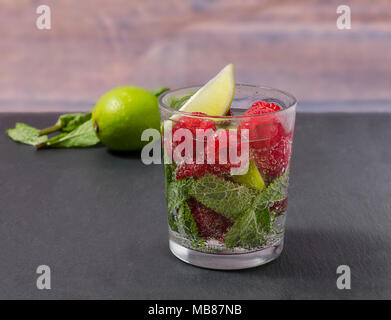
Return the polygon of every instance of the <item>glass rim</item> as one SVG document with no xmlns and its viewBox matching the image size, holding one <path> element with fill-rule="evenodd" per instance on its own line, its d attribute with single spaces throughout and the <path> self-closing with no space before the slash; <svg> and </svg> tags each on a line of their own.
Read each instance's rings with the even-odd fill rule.
<svg viewBox="0 0 391 320">
<path fill-rule="evenodd" d="M 175 89 L 169 90 L 160 95 L 158 99 L 159 107 L 165 110 L 174 114 L 178 114 L 183 116 L 198 117 L 205 117 L 219 119 L 223 119 L 253 117 L 261 117 L 284 112 L 296 106 L 297 104 L 297 99 L 291 94 L 285 91 L 271 87 L 254 85 L 248 84 L 239 83 L 235 84 L 235 88 L 238 87 L 250 87 L 258 89 L 264 89 L 274 91 L 284 95 L 292 99 L 292 103 L 284 108 L 280 110 L 262 114 L 252 115 L 239 115 L 227 116 L 199 115 L 195 115 L 189 112 L 182 111 L 173 109 L 165 103 L 164 104 L 163 100 L 166 96 L 173 93 L 177 91 L 184 90 L 192 88 L 200 88 L 204 85 L 194 85 Z"/>
</svg>

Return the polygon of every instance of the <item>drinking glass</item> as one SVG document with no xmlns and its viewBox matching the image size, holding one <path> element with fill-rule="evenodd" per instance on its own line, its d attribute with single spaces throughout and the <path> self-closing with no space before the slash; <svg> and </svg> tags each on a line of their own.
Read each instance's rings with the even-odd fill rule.
<svg viewBox="0 0 391 320">
<path fill-rule="evenodd" d="M 174 255 L 185 262 L 202 267 L 216 269 L 240 269 L 253 267 L 264 264 L 277 258 L 283 249 L 289 178 L 289 171 L 297 103 L 295 97 L 283 91 L 271 88 L 251 85 L 237 84 L 229 113 L 224 116 L 209 116 L 204 113 L 188 113 L 178 110 L 201 86 L 196 86 L 168 91 L 159 98 L 161 121 L 162 141 L 169 233 L 169 247 Z M 250 109 L 253 104 L 278 106 L 274 112 L 261 113 L 253 112 L 254 108 Z"/>
</svg>

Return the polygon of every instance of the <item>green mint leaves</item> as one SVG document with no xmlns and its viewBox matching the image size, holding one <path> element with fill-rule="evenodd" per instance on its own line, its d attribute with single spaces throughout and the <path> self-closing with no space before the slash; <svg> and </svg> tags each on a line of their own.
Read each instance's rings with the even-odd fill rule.
<svg viewBox="0 0 391 320">
<path fill-rule="evenodd" d="M 273 222 L 271 213 L 269 208 L 273 205 L 274 202 L 280 201 L 286 198 L 286 189 L 288 185 L 289 170 L 287 169 L 283 175 L 276 179 L 263 191 L 256 196 L 252 204 L 247 209 L 239 219 L 235 220 L 234 224 L 227 233 L 225 239 L 227 248 L 241 247 L 246 248 L 252 248 L 260 246 L 266 243 L 268 233 L 271 231 Z"/>
<path fill-rule="evenodd" d="M 186 101 L 190 99 L 190 97 L 195 93 L 192 93 L 188 94 L 179 98 L 175 97 L 173 97 L 171 98 L 170 107 L 176 110 L 178 110 L 184 105 Z"/>
<path fill-rule="evenodd" d="M 91 121 L 87 121 L 82 124 L 76 127 L 71 131 L 62 133 L 40 144 L 36 145 L 37 148 L 46 147 L 64 148 L 81 147 L 87 147 L 95 145 L 99 143 L 99 139 L 94 131 L 93 126 Z"/>
<path fill-rule="evenodd" d="M 77 113 L 75 114 L 67 114 L 60 116 L 55 125 L 42 130 L 37 129 L 22 123 L 17 123 L 14 129 L 7 130 L 8 136 L 15 141 L 35 146 L 37 148 L 53 147 L 58 148 L 87 147 L 95 145 L 99 143 L 99 139 L 95 133 L 91 120 L 91 113 Z M 57 135 L 51 138 L 46 135 L 58 131 L 62 131 Z"/>
<path fill-rule="evenodd" d="M 268 187 L 264 191 L 260 193 L 256 200 L 256 205 L 261 208 L 267 208 L 273 205 L 274 202 L 282 201 L 286 198 L 289 181 L 289 166 L 284 173 L 284 174 L 272 181 Z"/>
<path fill-rule="evenodd" d="M 55 132 L 61 130 L 65 132 L 69 132 L 75 129 L 82 124 L 87 121 L 91 119 L 91 113 L 89 112 L 90 113 L 85 113 L 65 114 L 60 116 L 57 121 L 55 125 L 44 129 L 40 130 L 39 135 L 44 135 Z"/>
<path fill-rule="evenodd" d="M 165 92 L 170 90 L 170 88 L 162 87 L 164 88 L 160 88 L 153 90 L 149 91 L 156 96 L 157 97 L 158 97 Z"/>
<path fill-rule="evenodd" d="M 248 210 L 237 220 L 227 233 L 225 239 L 225 243 L 228 248 L 240 247 L 247 248 L 254 248 L 263 245 L 267 240 L 267 235 L 271 229 L 271 216 L 269 208 L 261 209 L 254 207 Z"/>
<path fill-rule="evenodd" d="M 193 182 L 189 191 L 190 196 L 192 196 L 198 201 L 214 211 L 221 213 L 235 220 L 239 216 L 252 204 L 258 192 L 248 188 L 246 186 L 228 181 L 211 174 L 208 174 Z"/>
<path fill-rule="evenodd" d="M 194 246 L 198 246 L 203 244 L 197 232 L 197 227 L 186 200 L 190 197 L 194 197 L 199 202 L 217 212 L 225 215 L 231 218 L 234 223 L 225 236 L 225 243 L 228 248 L 242 247 L 243 248 L 255 248 L 264 245 L 273 226 L 273 218 L 269 208 L 276 202 L 285 199 L 286 195 L 286 189 L 288 185 L 288 170 L 281 176 L 273 181 L 264 191 L 260 192 L 239 184 L 208 174 L 199 179 L 190 178 L 178 180 L 174 180 L 175 168 L 173 165 L 165 165 L 167 188 L 168 221 L 170 226 L 173 231 L 178 232 L 188 239 L 192 241 Z"/>
<path fill-rule="evenodd" d="M 196 224 L 189 207 L 187 203 L 188 202 L 183 202 L 177 209 L 177 219 L 178 231 L 180 234 L 184 234 L 186 235 L 188 239 L 192 241 L 193 245 L 197 246 L 200 242 L 200 238 L 199 238 Z"/>
<path fill-rule="evenodd" d="M 218 177 L 213 175 L 207 175 L 197 180 L 193 180 L 188 190 L 189 195 L 193 197 L 198 201 L 216 212 L 226 215 L 234 221 L 234 225 L 228 231 L 225 238 L 225 243 L 228 248 L 240 247 L 247 248 L 253 248 L 258 247 L 266 243 L 267 239 L 267 234 L 272 230 L 272 216 L 269 208 L 275 202 L 280 201 L 286 198 L 286 189 L 288 185 L 288 169 L 283 175 L 273 181 L 265 190 L 261 192 L 250 189 L 244 186 Z"/>
<path fill-rule="evenodd" d="M 198 235 L 197 227 L 186 200 L 188 199 L 188 191 L 194 180 L 191 178 L 185 179 L 177 180 L 170 182 L 167 188 L 167 197 L 168 217 L 168 221 L 170 228 L 174 231 L 179 233 L 188 239 L 192 242 L 194 246 L 199 246 L 204 244 Z"/>
<path fill-rule="evenodd" d="M 24 144 L 33 145 L 39 144 L 44 142 L 49 138 L 45 135 L 43 136 L 39 136 L 39 134 L 40 130 L 23 123 L 17 122 L 14 129 L 8 129 L 6 132 L 10 138 L 17 142 L 26 143 Z"/>
</svg>

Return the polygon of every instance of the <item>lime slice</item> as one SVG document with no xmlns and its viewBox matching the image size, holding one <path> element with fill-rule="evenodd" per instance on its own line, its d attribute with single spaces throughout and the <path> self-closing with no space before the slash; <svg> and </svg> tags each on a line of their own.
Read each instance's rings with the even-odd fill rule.
<svg viewBox="0 0 391 320">
<path fill-rule="evenodd" d="M 213 116 L 224 116 L 229 110 L 234 94 L 235 83 L 234 80 L 234 68 L 232 64 L 230 64 L 225 67 L 212 79 L 208 82 L 195 93 L 179 110 L 185 112 L 201 112 Z M 178 116 L 177 114 L 170 119 L 176 120 Z"/>
<path fill-rule="evenodd" d="M 250 159 L 250 160 L 247 172 L 244 174 L 232 175 L 232 176 L 234 180 L 235 181 L 255 190 L 262 190 L 266 187 L 262 177 L 253 159 Z M 229 126 L 228 130 L 237 131 L 237 128 L 230 126 Z"/>
<path fill-rule="evenodd" d="M 265 184 L 259 171 L 253 159 L 250 159 L 249 167 L 247 173 L 243 175 L 234 175 L 233 177 L 234 181 L 242 184 L 250 188 L 258 190 L 262 190 L 265 188 Z"/>
</svg>

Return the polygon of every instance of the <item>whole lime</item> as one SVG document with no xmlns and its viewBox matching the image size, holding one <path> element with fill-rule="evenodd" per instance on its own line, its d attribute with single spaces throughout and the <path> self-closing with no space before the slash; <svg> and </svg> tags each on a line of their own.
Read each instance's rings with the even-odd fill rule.
<svg viewBox="0 0 391 320">
<path fill-rule="evenodd" d="M 113 89 L 104 94 L 99 100 L 92 111 L 92 122 L 95 130 L 102 143 L 112 150 L 127 151 L 140 150 L 147 142 L 141 140 L 141 135 L 144 130 L 150 128 L 159 129 L 160 121 L 158 101 L 155 95 L 143 88 L 131 86 L 122 86 Z"/>
</svg>

